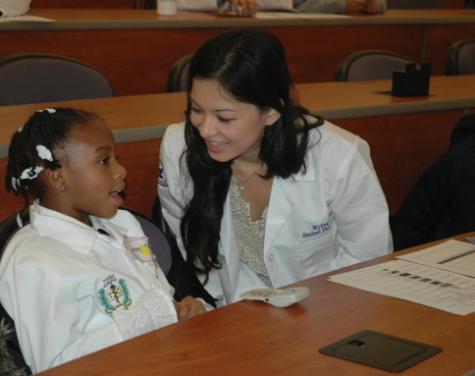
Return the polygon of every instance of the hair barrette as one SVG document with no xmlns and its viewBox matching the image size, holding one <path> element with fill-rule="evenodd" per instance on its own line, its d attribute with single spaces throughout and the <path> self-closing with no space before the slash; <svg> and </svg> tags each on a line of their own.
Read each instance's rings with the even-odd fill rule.
<svg viewBox="0 0 475 376">
<path fill-rule="evenodd" d="M 49 113 L 50 114 L 52 114 L 56 112 L 56 109 L 54 108 L 48 108 L 39 110 L 35 111 L 41 113 L 45 111 Z"/>
<path fill-rule="evenodd" d="M 44 168 L 40 166 L 32 166 L 34 167 L 30 167 L 22 171 L 22 172 L 20 175 L 19 180 L 32 180 L 38 177 L 39 174 Z"/>
<path fill-rule="evenodd" d="M 43 145 L 39 144 L 40 145 L 36 145 L 36 150 L 38 155 L 40 159 L 45 160 L 52 162 L 53 162 L 53 157 L 52 153 L 48 148 Z"/>
</svg>

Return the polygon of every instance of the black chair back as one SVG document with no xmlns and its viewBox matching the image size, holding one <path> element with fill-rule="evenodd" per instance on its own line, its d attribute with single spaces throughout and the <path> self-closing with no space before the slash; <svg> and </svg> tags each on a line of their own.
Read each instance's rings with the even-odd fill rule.
<svg viewBox="0 0 475 376">
<path fill-rule="evenodd" d="M 338 68 L 335 77 L 337 81 L 375 80 L 376 79 L 391 79 L 393 72 L 399 70 L 404 71 L 407 63 L 414 63 L 409 57 L 388 51 L 376 50 L 362 50 L 351 54 L 345 58 Z"/>
<path fill-rule="evenodd" d="M 103 74 L 93 67 L 77 60 L 57 55 L 29 53 L 9 55 L 0 59 L 0 105 L 11 105 L 44 102 L 92 98 L 111 97 L 113 93 L 110 84 Z"/>
<path fill-rule="evenodd" d="M 182 92 L 187 90 L 187 84 L 189 72 L 190 63 L 193 56 L 192 54 L 189 54 L 176 61 L 172 67 L 169 73 L 167 83 L 167 92 Z"/>
<path fill-rule="evenodd" d="M 463 40 L 453 43 L 449 48 L 448 58 L 447 65 L 447 74 L 452 75 L 456 75 L 475 74 L 475 40 Z"/>
</svg>

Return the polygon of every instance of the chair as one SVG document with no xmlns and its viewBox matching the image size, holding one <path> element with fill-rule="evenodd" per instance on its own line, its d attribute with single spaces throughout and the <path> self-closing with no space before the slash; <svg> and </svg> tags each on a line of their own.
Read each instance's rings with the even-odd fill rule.
<svg viewBox="0 0 475 376">
<path fill-rule="evenodd" d="M 57 55 L 29 53 L 9 55 L 0 59 L 0 105 L 10 105 L 79 99 L 107 97 L 113 96 L 113 91 L 107 79 L 94 67 L 73 59 Z"/>
<path fill-rule="evenodd" d="M 387 9 L 437 9 L 444 8 L 444 4 L 443 0 L 387 0 Z"/>
<path fill-rule="evenodd" d="M 168 75 L 167 86 L 167 92 L 181 92 L 187 90 L 187 85 L 189 68 L 193 54 L 188 54 L 176 61 L 173 65 Z"/>
<path fill-rule="evenodd" d="M 351 54 L 345 58 L 338 68 L 335 77 L 337 81 L 351 81 L 360 80 L 383 79 L 387 79 L 392 78 L 392 72 L 399 70 L 404 70 L 407 63 L 414 63 L 409 57 L 399 54 L 387 51 L 377 50 L 362 50 Z"/>
<path fill-rule="evenodd" d="M 463 40 L 453 43 L 449 48 L 448 58 L 447 65 L 447 74 L 452 75 L 456 75 L 475 74 L 475 40 Z"/>
<path fill-rule="evenodd" d="M 167 275 L 171 267 L 172 262 L 171 251 L 169 243 L 167 238 L 158 226 L 154 223 L 148 218 L 144 215 L 131 209 L 125 209 L 132 213 L 139 222 L 145 234 L 149 238 L 150 247 L 154 253 L 164 274 Z"/>
<path fill-rule="evenodd" d="M 192 296 L 196 298 L 201 298 L 209 304 L 216 307 L 216 300 L 208 293 L 199 280 L 191 266 L 185 261 L 178 246 L 173 233 L 166 222 L 163 216 L 160 202 L 158 197 L 156 197 L 152 209 L 152 219 L 155 224 L 160 227 L 161 231 L 167 237 L 171 252 L 172 258 L 172 265 L 167 275 L 168 282 L 175 288 L 175 299 L 180 300 L 188 295 Z"/>
</svg>

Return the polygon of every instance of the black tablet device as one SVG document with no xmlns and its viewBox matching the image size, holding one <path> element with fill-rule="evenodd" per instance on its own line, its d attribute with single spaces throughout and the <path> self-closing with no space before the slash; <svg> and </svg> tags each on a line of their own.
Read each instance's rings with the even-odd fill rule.
<svg viewBox="0 0 475 376">
<path fill-rule="evenodd" d="M 333 343 L 318 350 L 322 353 L 392 372 L 400 372 L 440 352 L 441 348 L 405 339 L 370 330 L 365 330 Z"/>
</svg>

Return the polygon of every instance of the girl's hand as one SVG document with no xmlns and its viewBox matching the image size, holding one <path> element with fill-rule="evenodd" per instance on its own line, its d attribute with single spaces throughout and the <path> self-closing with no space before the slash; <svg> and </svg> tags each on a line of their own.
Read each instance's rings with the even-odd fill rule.
<svg viewBox="0 0 475 376">
<path fill-rule="evenodd" d="M 177 312 L 178 320 L 181 321 L 195 316 L 206 312 L 204 305 L 198 300 L 190 296 L 187 296 L 179 302 L 174 301 L 175 308 Z"/>
</svg>

